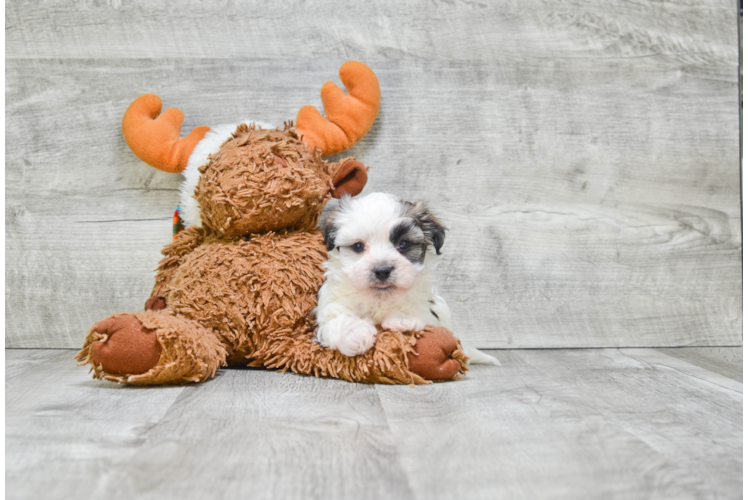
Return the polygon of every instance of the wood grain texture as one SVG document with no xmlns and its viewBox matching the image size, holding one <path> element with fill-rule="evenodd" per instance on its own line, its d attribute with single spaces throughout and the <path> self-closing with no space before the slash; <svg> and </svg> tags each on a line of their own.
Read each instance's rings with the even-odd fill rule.
<svg viewBox="0 0 748 500">
<path fill-rule="evenodd" d="M 379 387 L 379 392 L 393 433 L 399 438 L 401 462 L 420 498 L 454 498 L 449 495 L 459 491 L 465 498 L 730 498 L 742 488 L 742 410 L 742 385 L 715 373 L 709 382 L 688 371 L 668 370 L 661 353 L 647 349 L 628 349 L 626 353 L 616 350 L 559 350 L 493 351 L 503 364 L 500 368 L 476 367 L 458 384 L 444 384 L 413 392 L 401 387 Z M 740 392 L 722 387 L 732 383 L 741 387 Z M 700 405 L 709 399 L 709 410 Z"/>
<path fill-rule="evenodd" d="M 719 374 L 726 377 L 742 383 L 743 379 L 743 364 L 742 347 L 714 347 L 710 348 L 663 348 L 658 350 L 666 355 L 686 361 L 691 364 Z"/>
<path fill-rule="evenodd" d="M 346 58 L 362 58 L 379 74 L 383 106 L 372 132 L 349 152 L 372 167 L 366 192 L 385 190 L 430 201 L 448 227 L 440 290 L 452 307 L 457 333 L 468 344 L 485 347 L 571 347 L 741 345 L 741 295 L 736 14 L 732 1 L 703 1 L 641 5 L 626 2 L 478 3 L 369 3 L 354 12 L 329 1 L 314 7 L 284 2 L 271 12 L 252 3 L 218 5 L 194 2 L 175 9 L 162 2 L 92 4 L 71 2 L 13 2 L 6 7 L 6 347 L 78 347 L 90 324 L 115 311 L 140 310 L 150 289 L 161 246 L 170 240 L 170 219 L 177 202 L 179 177 L 151 170 L 129 152 L 118 129 L 122 113 L 134 96 L 151 91 L 186 113 L 184 133 L 196 125 L 232 122 L 248 117 L 280 124 L 305 104 L 318 104 L 318 91 Z"/>
<path fill-rule="evenodd" d="M 648 364 L 657 366 L 658 368 L 678 371 L 687 374 L 694 379 L 694 384 L 706 384 L 716 385 L 730 391 L 738 392 L 742 394 L 742 382 L 735 380 L 734 377 L 727 377 L 720 374 L 716 374 L 713 370 L 703 367 L 697 364 L 686 361 L 681 358 L 668 356 L 659 350 L 620 349 L 620 352 Z M 718 365 L 728 365 L 731 363 L 723 362 Z"/>
<path fill-rule="evenodd" d="M 6 498 L 29 498 L 41 496 L 48 498 L 91 498 L 108 489 L 108 479 L 121 462 L 126 461 L 138 450 L 150 428 L 163 418 L 165 412 L 186 388 L 182 387 L 160 387 L 144 390 L 92 380 L 85 374 L 86 370 L 75 366 L 74 352 L 69 350 L 6 351 L 6 450 L 13 450 L 6 458 L 6 477 L 13 478 L 9 487 L 6 482 Z M 8 367 L 16 370 L 26 364 L 24 371 L 13 378 L 7 377 Z"/>
<path fill-rule="evenodd" d="M 744 264 L 742 269 L 743 279 L 743 295 L 742 306 L 743 318 L 743 346 L 748 340 L 748 321 L 745 320 L 748 319 L 748 295 L 745 294 L 745 290 L 748 290 L 748 268 Z M 748 234 L 748 230 L 746 228 L 748 220 L 743 220 L 743 234 Z M 748 259 L 745 259 L 743 263 L 745 264 Z M 747 252 L 744 248 L 742 252 Z"/>
<path fill-rule="evenodd" d="M 45 349 L 35 349 L 33 350 L 7 350 L 5 354 L 5 381 L 9 382 L 16 377 L 38 371 L 44 369 L 50 360 L 58 360 L 65 357 L 59 350 Z"/>
<path fill-rule="evenodd" d="M 235 59 L 250 56 L 263 59 L 313 60 L 318 58 L 383 60 L 424 59 L 444 61 L 463 60 L 493 62 L 501 58 L 514 60 L 589 57 L 643 57 L 665 53 L 708 64 L 716 58 L 736 64 L 737 50 L 736 4 L 728 0 L 690 0 L 682 2 L 647 3 L 569 0 L 550 2 L 539 0 L 512 0 L 497 2 L 468 1 L 463 2 L 416 0 L 396 3 L 378 0 L 354 7 L 332 0 L 310 3 L 299 0 L 274 2 L 272 7 L 261 1 L 239 2 L 186 0 L 176 7 L 167 0 L 118 1 L 90 3 L 83 0 L 53 1 L 18 0 L 8 4 L 6 14 L 6 58 L 212 58 Z"/>
<path fill-rule="evenodd" d="M 70 350 L 6 350 L 6 495 L 8 499 L 47 498 L 258 498 L 396 498 L 400 499 L 505 498 L 736 498 L 742 489 L 742 383 L 652 349 L 556 350 L 493 350 L 503 363 L 500 367 L 475 366 L 462 381 L 420 387 L 363 385 L 255 370 L 227 370 L 210 383 L 174 388 L 131 388 L 89 379 L 85 369 L 74 366 Z"/>
<path fill-rule="evenodd" d="M 283 375 L 265 371 L 233 370 L 223 374 L 215 381 L 189 388 L 152 430 L 153 439 L 139 448 L 128 464 L 118 468 L 109 478 L 114 495 L 107 498 L 197 498 L 196 485 L 208 495 L 225 498 L 329 498 L 350 499 L 413 498 L 407 479 L 397 460 L 397 447 L 390 434 L 374 386 L 361 386 L 344 382 Z"/>
</svg>

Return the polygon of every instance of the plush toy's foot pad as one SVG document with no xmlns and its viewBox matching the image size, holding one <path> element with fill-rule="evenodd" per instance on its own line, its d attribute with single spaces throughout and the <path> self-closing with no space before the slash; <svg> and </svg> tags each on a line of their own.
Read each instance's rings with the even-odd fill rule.
<svg viewBox="0 0 748 500">
<path fill-rule="evenodd" d="M 100 365 L 105 372 L 112 374 L 122 374 L 135 375 L 147 372 L 157 364 L 161 355 L 162 347 L 154 331 L 146 329 L 136 317 L 128 314 L 108 318 L 99 322 L 94 326 L 94 330 L 101 338 L 91 344 L 91 358 L 96 365 Z"/>
<path fill-rule="evenodd" d="M 451 332 L 443 327 L 425 329 L 418 339 L 414 347 L 415 353 L 408 353 L 409 369 L 413 372 L 427 380 L 451 380 L 462 370 L 463 366 L 457 358 L 460 354 L 458 342 Z"/>
</svg>

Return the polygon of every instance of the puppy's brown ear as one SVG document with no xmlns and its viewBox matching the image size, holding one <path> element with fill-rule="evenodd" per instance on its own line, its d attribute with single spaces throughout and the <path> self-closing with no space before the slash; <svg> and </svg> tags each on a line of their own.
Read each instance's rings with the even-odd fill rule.
<svg viewBox="0 0 748 500">
<path fill-rule="evenodd" d="M 443 225 L 432 213 L 423 201 L 416 201 L 412 206 L 410 210 L 413 217 L 417 222 L 429 241 L 434 247 L 437 254 L 439 254 L 444 242 L 446 229 Z"/>
<path fill-rule="evenodd" d="M 325 244 L 328 252 L 332 251 L 335 247 L 335 240 L 337 233 L 337 226 L 334 225 L 333 217 L 330 217 L 323 221 L 322 226 L 322 230 Z"/>
<path fill-rule="evenodd" d="M 335 241 L 337 234 L 338 228 L 335 222 L 336 216 L 340 210 L 339 202 L 329 202 L 324 208 L 320 216 L 319 225 L 321 231 L 322 231 L 327 250 L 329 252 L 335 249 Z"/>
<path fill-rule="evenodd" d="M 345 195 L 354 196 L 360 194 L 368 180 L 367 169 L 364 164 L 354 159 L 347 159 L 342 161 L 337 171 L 334 175 L 332 180 L 334 188 L 331 195 L 336 198 L 341 198 Z"/>
</svg>

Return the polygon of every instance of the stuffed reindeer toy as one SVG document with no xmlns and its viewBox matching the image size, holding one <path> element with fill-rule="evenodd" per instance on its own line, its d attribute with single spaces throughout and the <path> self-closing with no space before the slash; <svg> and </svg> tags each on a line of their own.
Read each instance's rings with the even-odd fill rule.
<svg viewBox="0 0 748 500">
<path fill-rule="evenodd" d="M 327 81 L 320 91 L 326 118 L 310 105 L 300 109 L 295 123 L 276 128 L 252 122 L 209 128 L 201 125 L 180 139 L 183 114 L 173 107 L 161 114 L 161 98 L 148 93 L 137 98 L 125 112 L 122 122 L 124 139 L 137 157 L 159 170 L 184 174 L 179 212 L 185 227 L 163 251 L 151 297 L 145 302 L 145 312 L 115 314 L 93 325 L 77 358 L 80 364 L 90 364 L 95 378 L 136 385 L 171 384 L 209 380 L 221 366 L 252 366 L 357 382 L 407 384 L 458 378 L 466 369 L 466 357 L 450 331 L 432 326 L 418 332 L 379 331 L 374 347 L 359 356 L 349 357 L 315 342 L 314 310 L 323 277 L 327 247 L 317 226 L 320 213 L 329 198 L 360 194 L 367 180 L 367 168 L 353 157 L 330 163 L 321 159 L 352 147 L 369 131 L 379 111 L 380 93 L 377 77 L 366 65 L 351 60 L 341 66 L 339 75 L 348 93 Z"/>
</svg>

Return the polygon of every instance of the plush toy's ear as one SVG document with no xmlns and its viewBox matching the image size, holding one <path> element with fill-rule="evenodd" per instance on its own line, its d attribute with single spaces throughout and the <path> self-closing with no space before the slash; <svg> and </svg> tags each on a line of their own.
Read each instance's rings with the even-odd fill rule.
<svg viewBox="0 0 748 500">
<path fill-rule="evenodd" d="M 332 82 L 328 81 L 322 87 L 321 96 L 326 118 L 313 106 L 304 106 L 299 110 L 296 120 L 296 130 L 302 137 L 303 142 L 311 149 L 318 147 L 324 157 L 336 154 L 350 148 L 366 135 L 376 119 L 380 105 L 380 90 L 378 80 L 373 71 L 363 63 L 349 60 L 340 67 L 339 76 L 347 90 L 347 94 Z"/>
<path fill-rule="evenodd" d="M 332 179 L 334 188 L 331 195 L 336 198 L 341 198 L 345 195 L 354 196 L 358 195 L 363 189 L 368 179 L 367 170 L 363 163 L 356 160 L 348 159 L 350 160 L 344 160 Z"/>
<path fill-rule="evenodd" d="M 175 108 L 169 108 L 161 115 L 162 103 L 160 98 L 153 94 L 144 94 L 137 98 L 127 109 L 122 119 L 122 130 L 126 142 L 135 155 L 143 161 L 158 169 L 173 173 L 181 172 L 186 168 L 188 160 L 194 148 L 211 128 L 206 126 L 196 127 L 185 138 L 179 138 L 184 115 L 181 111 Z"/>
</svg>

